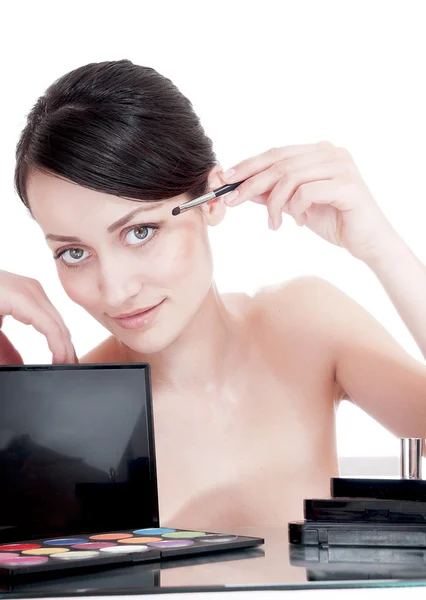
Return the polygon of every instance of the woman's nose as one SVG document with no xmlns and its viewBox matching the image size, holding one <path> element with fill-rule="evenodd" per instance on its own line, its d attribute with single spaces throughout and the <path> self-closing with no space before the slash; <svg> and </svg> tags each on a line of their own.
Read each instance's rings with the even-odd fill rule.
<svg viewBox="0 0 426 600">
<path fill-rule="evenodd" d="M 141 288 L 141 277 L 134 274 L 127 273 L 123 267 L 114 269 L 110 268 L 105 272 L 101 274 L 100 289 L 103 304 L 113 308 L 119 308 L 126 305 L 129 299 L 138 295 Z"/>
</svg>

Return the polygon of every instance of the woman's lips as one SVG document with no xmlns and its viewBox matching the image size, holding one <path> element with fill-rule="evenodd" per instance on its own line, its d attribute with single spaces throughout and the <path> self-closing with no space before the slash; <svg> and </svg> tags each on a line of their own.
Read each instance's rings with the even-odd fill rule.
<svg viewBox="0 0 426 600">
<path fill-rule="evenodd" d="M 145 326 L 151 323 L 155 317 L 158 310 L 164 301 L 164 300 L 158 304 L 145 311 L 127 317 L 117 318 L 113 318 L 113 321 L 123 329 L 137 329 Z"/>
</svg>

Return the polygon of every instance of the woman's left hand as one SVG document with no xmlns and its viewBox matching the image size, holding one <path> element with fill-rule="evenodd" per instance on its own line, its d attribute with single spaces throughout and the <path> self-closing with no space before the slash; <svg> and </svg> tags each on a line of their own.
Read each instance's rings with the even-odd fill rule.
<svg viewBox="0 0 426 600">
<path fill-rule="evenodd" d="M 245 180 L 237 189 L 224 196 L 225 203 L 234 206 L 248 200 L 266 205 L 269 215 L 268 223 L 272 230 L 281 227 L 283 211 L 293 217 L 299 226 L 305 225 L 324 239 L 336 245 L 346 248 L 354 257 L 367 261 L 379 252 L 386 241 L 398 236 L 375 201 L 360 174 L 349 152 L 328 142 L 321 142 L 316 144 L 273 148 L 263 153 L 243 161 L 233 168 L 234 172 L 227 176 L 230 169 L 222 175 L 223 182 L 230 183 Z"/>
</svg>

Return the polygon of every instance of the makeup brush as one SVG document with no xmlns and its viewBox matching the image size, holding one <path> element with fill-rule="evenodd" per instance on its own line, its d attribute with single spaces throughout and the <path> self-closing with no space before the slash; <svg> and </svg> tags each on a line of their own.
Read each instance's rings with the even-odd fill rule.
<svg viewBox="0 0 426 600">
<path fill-rule="evenodd" d="M 186 202 L 179 206 L 175 207 L 172 211 L 172 215 L 176 216 L 183 212 L 201 204 L 207 202 L 225 194 L 230 192 L 239 186 L 243 181 L 239 182 L 225 185 L 219 188 L 199 197 L 192 200 Z"/>
</svg>

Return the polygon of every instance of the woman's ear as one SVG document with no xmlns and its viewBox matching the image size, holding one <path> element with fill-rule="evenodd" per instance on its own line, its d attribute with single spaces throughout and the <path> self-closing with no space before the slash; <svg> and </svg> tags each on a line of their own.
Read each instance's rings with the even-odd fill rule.
<svg viewBox="0 0 426 600">
<path fill-rule="evenodd" d="M 200 206 L 208 225 L 213 226 L 217 225 L 222 222 L 226 212 L 226 206 L 221 196 L 205 203 Z M 212 191 L 225 185 L 225 182 L 221 180 L 220 174 L 224 171 L 219 162 L 211 170 L 208 177 L 208 191 Z"/>
<path fill-rule="evenodd" d="M 219 162 L 217 162 L 214 167 L 210 171 L 208 177 L 208 192 L 221 187 L 226 184 L 225 183 L 220 176 L 223 172 L 223 168 Z"/>
</svg>

